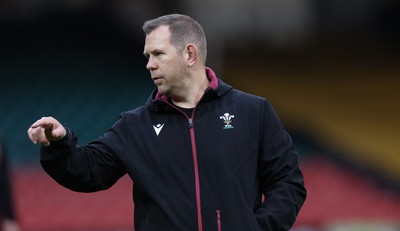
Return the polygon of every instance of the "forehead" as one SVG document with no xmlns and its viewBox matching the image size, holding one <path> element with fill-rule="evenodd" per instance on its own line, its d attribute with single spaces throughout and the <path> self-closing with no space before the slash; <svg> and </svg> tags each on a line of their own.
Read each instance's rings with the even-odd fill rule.
<svg viewBox="0 0 400 231">
<path fill-rule="evenodd" d="M 167 26 L 161 26 L 150 32 L 147 36 L 146 34 L 145 45 L 145 51 L 148 50 L 157 49 L 159 48 L 170 44 L 170 34 L 169 27 Z"/>
</svg>

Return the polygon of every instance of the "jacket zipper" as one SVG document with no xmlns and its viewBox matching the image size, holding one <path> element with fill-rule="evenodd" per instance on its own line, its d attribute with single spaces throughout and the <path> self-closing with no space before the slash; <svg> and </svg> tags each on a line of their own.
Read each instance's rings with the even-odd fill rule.
<svg viewBox="0 0 400 231">
<path fill-rule="evenodd" d="M 197 214 L 198 226 L 198 231 L 202 231 L 203 230 L 202 223 L 201 204 L 200 185 L 199 172 L 198 165 L 197 152 L 195 138 L 194 128 L 193 123 L 193 118 L 195 109 L 194 107 L 192 115 L 192 118 L 188 118 L 189 126 L 190 130 L 190 134 L 192 146 L 192 150 L 194 166 L 195 183 L 196 199 Z"/>
<path fill-rule="evenodd" d="M 198 231 L 203 231 L 202 219 L 201 208 L 201 204 L 200 185 L 199 172 L 197 154 L 197 150 L 196 146 L 194 128 L 193 121 L 194 113 L 196 109 L 197 106 L 194 108 L 191 117 L 187 117 L 189 116 L 187 114 L 168 102 L 167 103 L 174 108 L 179 111 L 188 119 L 190 134 L 191 144 L 192 148 L 193 162 L 194 167 L 195 183 L 196 204 L 197 210 Z"/>
<path fill-rule="evenodd" d="M 192 150 L 194 168 L 195 182 L 196 203 L 197 211 L 198 231 L 203 231 L 201 207 L 200 183 L 199 170 L 198 164 L 197 151 L 195 137 L 193 121 L 195 110 L 196 112 L 197 105 L 193 108 L 193 112 L 190 118 L 186 113 L 182 111 L 174 105 L 168 102 L 169 101 L 163 101 L 165 102 L 174 108 L 179 111 L 188 119 L 190 134 Z M 204 94 L 202 97 L 203 98 Z"/>
<path fill-rule="evenodd" d="M 217 225 L 218 229 L 216 230 L 221 231 L 222 231 L 221 216 L 220 210 L 218 209 L 216 210 L 217 218 Z"/>
</svg>

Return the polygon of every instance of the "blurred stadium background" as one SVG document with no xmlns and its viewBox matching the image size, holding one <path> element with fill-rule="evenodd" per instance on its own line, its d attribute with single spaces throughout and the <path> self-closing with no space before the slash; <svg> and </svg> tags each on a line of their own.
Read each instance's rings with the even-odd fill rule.
<svg viewBox="0 0 400 231">
<path fill-rule="evenodd" d="M 85 0 L 2 0 L 0 4 L 0 129 L 7 142 L 7 149 L 11 157 L 14 195 L 14 202 L 23 231 L 119 231 L 132 230 L 133 218 L 130 180 L 124 176 L 111 190 L 90 194 L 75 193 L 61 187 L 44 174 L 39 165 L 38 147 L 29 142 L 25 132 L 30 124 L 42 116 L 52 115 L 75 130 L 83 144 L 100 135 L 118 118 L 119 113 L 143 104 L 153 88 L 145 67 L 145 60 L 142 55 L 144 36 L 140 28 L 144 20 L 175 12 L 190 14 L 202 24 L 208 37 L 209 52 L 208 65 L 217 70 L 219 77 L 236 88 L 266 97 L 272 102 L 299 150 L 309 196 L 293 229 L 297 231 L 400 230 L 400 15 L 400 2 L 393 0 L 350 0 L 346 1 L 326 0 L 237 0 L 199 1 L 121 0 L 107 1 Z"/>
</svg>

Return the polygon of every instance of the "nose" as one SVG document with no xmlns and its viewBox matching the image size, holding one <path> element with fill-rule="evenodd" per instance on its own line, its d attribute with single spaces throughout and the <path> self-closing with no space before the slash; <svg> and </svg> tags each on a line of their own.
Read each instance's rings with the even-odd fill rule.
<svg viewBox="0 0 400 231">
<path fill-rule="evenodd" d="M 148 61 L 146 65 L 146 67 L 148 70 L 152 70 L 156 69 L 157 65 L 156 67 L 156 63 L 155 63 L 153 58 L 149 57 Z"/>
</svg>

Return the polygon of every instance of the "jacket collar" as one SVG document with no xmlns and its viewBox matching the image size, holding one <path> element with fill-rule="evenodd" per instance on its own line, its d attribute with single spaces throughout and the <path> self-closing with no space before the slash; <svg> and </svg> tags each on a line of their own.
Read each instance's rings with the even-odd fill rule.
<svg viewBox="0 0 400 231">
<path fill-rule="evenodd" d="M 218 79 L 215 73 L 211 68 L 207 67 L 205 68 L 207 79 L 208 77 L 209 83 L 210 81 L 209 87 L 205 92 L 200 103 L 205 102 L 212 100 L 221 96 L 233 88 L 222 81 L 222 80 Z M 151 110 L 159 111 L 163 109 L 168 109 L 165 107 L 169 107 L 169 104 L 166 102 L 170 102 L 170 100 L 167 96 L 163 95 L 161 95 L 158 91 L 156 87 L 153 91 L 146 104 L 149 108 Z"/>
</svg>

